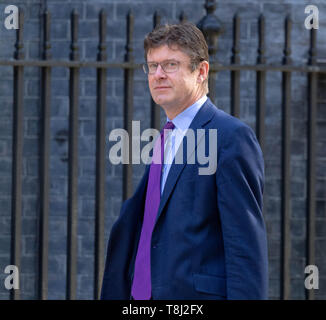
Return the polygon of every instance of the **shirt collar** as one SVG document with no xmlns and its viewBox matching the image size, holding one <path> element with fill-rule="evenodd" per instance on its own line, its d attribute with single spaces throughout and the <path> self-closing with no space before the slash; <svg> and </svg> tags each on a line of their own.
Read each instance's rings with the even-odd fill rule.
<svg viewBox="0 0 326 320">
<path fill-rule="evenodd" d="M 175 117 L 172 121 L 173 123 L 177 129 L 186 130 L 188 129 L 192 121 L 201 107 L 206 101 L 207 100 L 207 96 L 205 95 L 202 97 L 193 104 L 187 108 L 182 112 Z M 167 116 L 167 121 L 171 121 L 168 117 Z"/>
</svg>

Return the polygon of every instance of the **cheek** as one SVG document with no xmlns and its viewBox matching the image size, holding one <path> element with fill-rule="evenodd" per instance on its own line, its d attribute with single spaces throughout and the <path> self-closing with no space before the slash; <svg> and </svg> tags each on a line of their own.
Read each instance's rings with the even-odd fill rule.
<svg viewBox="0 0 326 320">
<path fill-rule="evenodd" d="M 184 78 L 179 80 L 178 83 L 178 90 L 183 92 L 184 93 L 188 93 L 186 92 L 192 91 L 193 87 L 194 87 L 194 83 L 192 79 L 192 78 L 188 77 L 190 78 Z"/>
<path fill-rule="evenodd" d="M 152 92 L 152 90 L 154 86 L 153 80 L 149 79 L 148 80 L 148 86 L 151 92 Z"/>
</svg>

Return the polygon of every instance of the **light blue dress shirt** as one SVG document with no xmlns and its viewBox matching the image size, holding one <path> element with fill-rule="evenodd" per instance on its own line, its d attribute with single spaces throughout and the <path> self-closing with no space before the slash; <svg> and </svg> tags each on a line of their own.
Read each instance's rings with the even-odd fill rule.
<svg viewBox="0 0 326 320">
<path fill-rule="evenodd" d="M 208 96 L 204 95 L 203 97 L 198 100 L 192 105 L 176 116 L 172 121 L 175 126 L 175 127 L 169 135 L 166 140 L 164 147 L 164 151 L 166 159 L 163 164 L 161 180 L 161 195 L 163 192 L 164 188 L 168 175 L 170 169 L 177 150 L 179 146 L 182 141 L 184 136 L 189 128 L 191 123 L 199 110 L 206 101 Z M 167 121 L 171 121 L 168 117 L 167 116 Z"/>
</svg>

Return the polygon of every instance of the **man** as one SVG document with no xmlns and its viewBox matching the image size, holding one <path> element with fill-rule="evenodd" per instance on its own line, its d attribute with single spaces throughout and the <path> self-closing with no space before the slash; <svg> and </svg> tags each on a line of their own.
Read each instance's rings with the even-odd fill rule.
<svg viewBox="0 0 326 320">
<path fill-rule="evenodd" d="M 120 215 L 111 231 L 108 247 L 101 299 L 133 299 L 137 300 L 158 299 L 266 299 L 268 286 L 267 251 L 266 231 L 262 214 L 262 200 L 264 169 L 262 153 L 253 131 L 244 123 L 220 110 L 207 97 L 207 82 L 209 69 L 207 44 L 200 30 L 190 23 L 160 26 L 146 36 L 144 43 L 146 64 L 144 69 L 147 74 L 150 91 L 155 102 L 163 108 L 167 117 L 168 135 L 162 134 L 155 144 L 153 157 L 162 156 L 159 146 L 174 159 L 181 145 L 185 145 L 187 130 L 216 130 L 218 138 L 217 143 L 207 151 L 215 151 L 216 170 L 203 174 L 199 174 L 200 162 L 167 163 L 157 164 L 154 160 L 147 167 L 144 175 L 134 195 L 123 204 Z M 208 147 L 210 137 L 206 134 L 203 140 L 197 137 L 195 146 L 187 145 L 187 152 L 183 148 L 183 160 L 188 160 L 190 155 L 203 148 L 198 147 L 202 143 Z"/>
</svg>

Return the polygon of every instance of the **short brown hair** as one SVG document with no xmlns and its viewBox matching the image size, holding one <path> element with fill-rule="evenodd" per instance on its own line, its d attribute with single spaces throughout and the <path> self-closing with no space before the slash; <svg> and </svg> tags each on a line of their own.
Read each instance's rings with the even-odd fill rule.
<svg viewBox="0 0 326 320">
<path fill-rule="evenodd" d="M 195 70 L 201 61 L 209 61 L 208 47 L 203 34 L 195 25 L 189 22 L 184 22 L 179 24 L 170 24 L 160 25 L 157 27 L 145 37 L 144 44 L 145 57 L 145 61 L 147 61 L 147 54 L 149 50 L 153 48 L 157 48 L 164 45 L 168 45 L 170 48 L 176 46 L 182 51 L 190 57 L 191 63 L 190 67 L 191 71 Z"/>
</svg>

